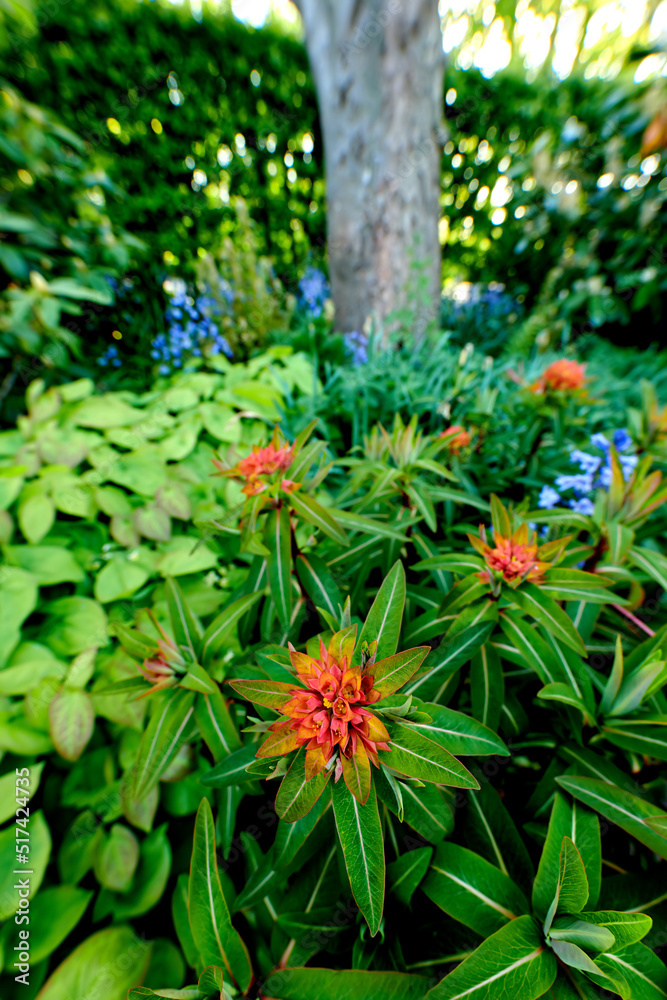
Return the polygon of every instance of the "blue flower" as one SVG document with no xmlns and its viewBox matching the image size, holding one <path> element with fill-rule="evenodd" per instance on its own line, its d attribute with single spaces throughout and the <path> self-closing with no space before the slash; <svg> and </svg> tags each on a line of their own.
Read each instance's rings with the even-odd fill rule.
<svg viewBox="0 0 667 1000">
<path fill-rule="evenodd" d="M 588 498 L 585 497 L 578 500 L 570 500 L 569 505 L 573 511 L 586 515 L 592 515 L 594 511 L 594 503 Z"/>
<path fill-rule="evenodd" d="M 368 359 L 368 339 L 361 331 L 353 331 L 344 335 L 345 350 L 353 365 L 357 366 L 367 363 Z"/>
<path fill-rule="evenodd" d="M 610 449 L 610 442 L 604 434 L 600 433 L 595 433 L 590 439 L 593 446 L 598 448 L 606 452 Z"/>
<path fill-rule="evenodd" d="M 570 455 L 570 461 L 579 463 L 582 472 L 591 474 L 596 472 L 602 463 L 602 459 L 598 456 L 594 456 L 580 450 L 574 450 Z"/>
<path fill-rule="evenodd" d="M 634 455 L 627 456 L 619 455 L 619 459 L 622 469 L 624 478 L 626 481 L 631 477 L 633 472 L 639 461 L 638 456 Z"/>
<path fill-rule="evenodd" d="M 301 295 L 301 301 L 314 317 L 318 317 L 322 314 L 324 303 L 329 297 L 329 285 L 323 272 L 309 264 L 299 283 L 299 288 Z"/>
<path fill-rule="evenodd" d="M 560 495 L 552 486 L 544 485 L 541 490 L 538 500 L 538 507 L 545 509 L 551 509 L 557 505 L 561 499 Z"/>
<path fill-rule="evenodd" d="M 626 429 L 619 429 L 613 433 L 613 442 L 614 446 L 619 453 L 626 450 L 633 445 L 632 439 Z"/>
<path fill-rule="evenodd" d="M 556 478 L 555 483 L 556 487 L 561 491 L 571 489 L 580 494 L 587 494 L 593 489 L 593 480 L 591 475 L 587 474 L 581 474 L 579 475 L 562 475 Z"/>
<path fill-rule="evenodd" d="M 170 373 L 170 369 L 168 365 L 164 364 L 159 367 L 159 373 L 162 375 L 169 375 Z"/>
<path fill-rule="evenodd" d="M 610 466 L 606 464 L 600 471 L 598 485 L 599 485 L 606 489 L 610 488 L 612 477 L 612 470 Z"/>
</svg>

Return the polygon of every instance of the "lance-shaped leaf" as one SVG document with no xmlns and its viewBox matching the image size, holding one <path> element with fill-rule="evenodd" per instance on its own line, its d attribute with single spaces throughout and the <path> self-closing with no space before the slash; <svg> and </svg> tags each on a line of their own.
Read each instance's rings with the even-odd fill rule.
<svg viewBox="0 0 667 1000">
<path fill-rule="evenodd" d="M 626 675 L 609 711 L 609 716 L 622 716 L 635 711 L 652 691 L 661 686 L 667 678 L 664 660 L 654 660 Z"/>
<path fill-rule="evenodd" d="M 460 632 L 450 639 L 446 637 L 437 649 L 433 650 L 427 663 L 415 679 L 410 682 L 405 689 L 405 693 L 413 694 L 430 701 L 440 700 L 445 692 L 452 683 L 458 670 L 464 663 L 469 662 L 474 653 L 483 645 L 493 630 L 495 623 L 484 618 Z"/>
<path fill-rule="evenodd" d="M 332 513 L 308 495 L 298 492 L 290 494 L 289 503 L 295 513 L 316 527 L 339 544 L 345 546 L 349 545 L 349 541 L 344 530 L 335 518 L 337 511 Z"/>
<path fill-rule="evenodd" d="M 467 806 L 463 812 L 463 833 L 466 845 L 483 857 L 510 878 L 526 892 L 530 893 L 534 879 L 534 871 L 531 859 L 514 823 L 499 794 L 488 781 L 481 781 L 482 773 L 473 767 L 472 772 L 480 779 L 480 790 L 468 793 Z"/>
<path fill-rule="evenodd" d="M 479 579 L 477 573 L 472 573 L 457 582 L 440 606 L 439 612 L 441 616 L 454 614 L 474 602 L 489 594 L 489 584 Z"/>
<path fill-rule="evenodd" d="M 214 692 L 204 694 L 195 701 L 195 720 L 200 732 L 216 763 L 224 757 L 241 748 L 241 742 L 224 699 L 217 686 Z"/>
<path fill-rule="evenodd" d="M 261 590 L 243 596 L 232 603 L 219 614 L 207 628 L 202 639 L 201 652 L 202 662 L 206 665 L 214 658 L 230 630 L 232 629 L 261 596 Z"/>
<path fill-rule="evenodd" d="M 622 975 L 629 988 L 628 997 L 632 1000 L 663 1000 L 667 994 L 667 966 L 653 951 L 641 943 L 636 943 L 617 953 L 601 956 L 596 963 L 605 971 L 612 975 L 616 972 Z"/>
<path fill-rule="evenodd" d="M 591 905 L 595 905 L 599 894 L 600 883 L 601 854 L 599 824 L 595 814 L 575 803 L 570 804 L 563 795 L 557 794 L 554 801 L 546 840 L 544 844 L 532 895 L 533 908 L 537 917 L 544 919 L 558 891 L 561 878 L 561 854 L 564 840 L 568 839 L 576 847 L 585 867 L 586 897 L 578 906 L 579 895 L 577 901 L 578 909 L 567 909 L 559 904 L 558 912 L 578 912 L 583 909 L 590 894 Z"/>
<path fill-rule="evenodd" d="M 382 916 L 385 887 L 385 867 L 383 838 L 375 790 L 372 785 L 367 802 L 363 806 L 349 792 L 344 783 L 340 781 L 333 785 L 332 796 L 336 825 L 354 898 L 368 924 L 372 937 L 377 933 Z"/>
<path fill-rule="evenodd" d="M 633 725 L 633 720 L 624 721 L 620 720 L 612 720 L 616 724 L 608 723 L 603 726 L 602 731 L 610 742 L 621 748 L 661 760 L 667 761 L 667 732 L 664 725 L 656 726 L 643 725 L 639 723 Z"/>
<path fill-rule="evenodd" d="M 604 715 L 608 714 L 613 704 L 620 689 L 623 678 L 624 670 L 624 658 L 621 637 L 618 633 L 616 639 L 614 663 L 612 669 L 604 689 L 602 698 L 600 702 L 600 712 Z"/>
<path fill-rule="evenodd" d="M 305 555 L 301 554 L 296 558 L 296 568 L 298 576 L 304 590 L 316 607 L 320 607 L 327 611 L 334 619 L 338 618 L 343 601 L 340 591 L 326 563 L 313 554 L 309 553 Z"/>
<path fill-rule="evenodd" d="M 401 855 L 387 866 L 387 873 L 389 888 L 392 894 L 406 905 L 410 905 L 412 897 L 414 893 L 426 874 L 433 852 L 432 848 L 424 847 L 413 850 Z"/>
<path fill-rule="evenodd" d="M 431 717 L 431 721 L 411 723 L 411 727 L 429 739 L 437 743 L 456 756 L 464 756 L 509 755 L 509 750 L 503 741 L 490 729 L 476 720 L 465 714 L 443 706 L 426 702 L 413 698 L 413 704 Z"/>
<path fill-rule="evenodd" d="M 386 538 L 402 542 L 405 541 L 407 530 L 411 522 L 407 522 L 399 527 L 395 524 L 390 524 L 381 520 L 364 516 L 351 511 L 343 510 L 336 510 L 335 515 L 337 520 L 351 531 L 357 531 L 371 535 L 375 538 Z"/>
<path fill-rule="evenodd" d="M 293 822 L 305 816 L 315 804 L 324 790 L 331 775 L 331 770 L 322 772 L 307 780 L 305 767 L 306 757 L 306 749 L 304 745 L 298 752 L 281 784 L 277 794 L 275 807 L 277 815 L 286 822 Z"/>
<path fill-rule="evenodd" d="M 501 630 L 520 655 L 519 662 L 524 661 L 532 668 L 544 684 L 567 681 L 567 677 L 564 673 L 562 665 L 555 652 L 539 633 L 537 628 L 514 611 L 504 609 L 500 619 Z"/>
<path fill-rule="evenodd" d="M 367 971 L 358 969 L 335 971 L 323 968 L 289 968 L 272 973 L 264 983 L 265 997 L 283 1000 L 423 1000 L 428 986 L 428 978 L 403 973 Z"/>
<path fill-rule="evenodd" d="M 393 655 L 397 649 L 405 602 L 406 590 L 405 572 L 402 564 L 399 560 L 394 565 L 382 584 L 373 602 L 357 642 L 353 657 L 353 663 L 359 663 L 361 658 L 361 645 L 363 641 L 373 642 L 377 640 L 376 660 Z"/>
<path fill-rule="evenodd" d="M 95 713 L 91 696 L 86 691 L 62 688 L 55 693 L 48 706 L 49 729 L 53 742 L 58 753 L 67 760 L 74 761 L 78 759 L 87 745 L 92 735 L 94 727 Z"/>
<path fill-rule="evenodd" d="M 292 597 L 291 552 L 291 527 L 288 507 L 278 507 L 268 515 L 264 536 L 264 542 L 268 550 L 267 561 L 267 571 L 270 590 L 282 628 L 288 633 L 291 623 Z"/>
<path fill-rule="evenodd" d="M 406 776 L 457 787 L 470 788 L 479 788 L 478 782 L 461 762 L 442 746 L 427 738 L 410 725 L 387 720 L 387 726 L 390 736 L 390 751 L 379 751 L 380 760 L 386 765 Z"/>
<path fill-rule="evenodd" d="M 180 687 L 197 692 L 202 694 L 211 695 L 216 693 L 218 689 L 216 682 L 211 678 L 204 668 L 197 663 L 189 663 L 187 671 L 182 677 L 180 681 Z"/>
<path fill-rule="evenodd" d="M 634 547 L 629 550 L 627 554 L 628 561 L 646 573 L 649 577 L 657 582 L 662 589 L 667 589 L 667 559 L 661 554 L 651 549 L 640 547 Z"/>
<path fill-rule="evenodd" d="M 504 678 L 500 658 L 494 647 L 489 643 L 485 643 L 474 655 L 471 662 L 470 682 L 472 706 L 472 713 L 476 719 L 485 726 L 495 729 L 499 725 L 504 697 Z"/>
<path fill-rule="evenodd" d="M 139 799 L 148 793 L 174 758 L 189 735 L 194 709 L 195 693 L 182 690 L 168 691 L 161 700 L 156 702 L 150 722 L 142 737 L 133 771 L 133 797 Z"/>
<path fill-rule="evenodd" d="M 173 578 L 168 577 L 165 582 L 165 590 L 173 638 L 178 646 L 187 650 L 193 660 L 197 660 L 197 653 L 201 637 L 200 631 L 194 617 L 187 606 L 182 590 Z"/>
<path fill-rule="evenodd" d="M 563 837 L 559 858 L 559 869 L 556 890 L 545 919 L 544 930 L 548 933 L 556 913 L 577 913 L 581 911 L 588 901 L 589 889 L 585 868 L 580 854 L 572 840 L 568 837 Z"/>
<path fill-rule="evenodd" d="M 440 789 L 430 784 L 420 788 L 416 788 L 408 782 L 399 784 L 405 822 L 422 837 L 433 844 L 437 843 L 452 832 L 454 824 L 452 811 Z M 379 798 L 394 814 L 399 815 L 400 811 L 396 798 L 384 774 L 380 772 L 375 774 L 374 779 Z"/>
<path fill-rule="evenodd" d="M 426 895 L 447 914 L 485 937 L 492 934 L 507 922 L 530 911 L 526 897 L 510 878 L 493 865 L 470 850 L 445 841 L 438 846 L 430 870 L 422 888 Z"/>
<path fill-rule="evenodd" d="M 256 776 L 247 772 L 248 766 L 255 761 L 258 744 L 248 744 L 235 751 L 222 759 L 209 771 L 200 777 L 201 784 L 209 786 L 224 788 L 256 780 Z"/>
<path fill-rule="evenodd" d="M 273 856 L 275 868 L 281 869 L 289 865 L 312 832 L 321 818 L 332 805 L 329 795 L 320 797 L 308 813 L 300 819 L 287 823 L 283 820 L 279 821 L 275 836 Z"/>
<path fill-rule="evenodd" d="M 606 926 L 593 924 L 577 917 L 567 915 L 555 918 L 549 931 L 549 939 L 554 940 L 561 940 L 595 952 L 602 952 L 612 950 L 616 942 L 613 932 Z"/>
<path fill-rule="evenodd" d="M 474 572 L 481 572 L 485 567 L 484 561 L 477 555 L 465 553 L 448 553 L 423 559 L 411 568 L 415 570 L 444 570 L 465 575 Z"/>
<path fill-rule="evenodd" d="M 214 820 L 208 800 L 203 798 L 196 817 L 190 873 L 188 905 L 192 932 L 196 947 L 206 965 L 222 965 L 236 984 L 244 991 L 248 989 L 252 976 L 252 969 L 246 948 L 240 936 L 233 926 L 221 885 L 217 865 Z"/>
<path fill-rule="evenodd" d="M 224 985 L 223 978 L 223 971 L 217 966 L 208 966 L 203 971 L 198 982 L 198 987 L 201 993 L 205 996 L 221 1000 Z"/>
<path fill-rule="evenodd" d="M 643 913 L 603 910 L 591 912 L 583 912 L 579 913 L 579 919 L 598 928 L 605 928 L 610 931 L 614 938 L 614 943 L 603 949 L 608 952 L 614 952 L 621 951 L 644 938 L 651 928 L 653 922 L 651 917 Z"/>
<path fill-rule="evenodd" d="M 355 751 L 349 758 L 344 755 L 340 757 L 342 768 L 343 778 L 348 789 L 360 804 L 364 805 L 368 799 L 371 787 L 371 767 L 369 757 L 363 743 L 359 740 Z"/>
<path fill-rule="evenodd" d="M 588 712 L 584 703 L 567 683 L 552 683 L 544 686 L 538 693 L 538 698 L 545 701 L 555 701 L 573 708 L 580 712 L 586 725 L 592 725 L 593 721 Z"/>
<path fill-rule="evenodd" d="M 555 600 L 578 601 L 601 604 L 606 603 L 619 602 L 619 597 L 608 588 L 613 581 L 598 574 L 590 573 L 572 568 L 550 568 L 545 575 L 545 581 L 539 587 L 540 591 Z"/>
<path fill-rule="evenodd" d="M 531 583 L 524 582 L 512 592 L 512 600 L 518 605 L 520 609 L 529 614 L 549 631 L 554 637 L 582 655 L 586 656 L 586 650 L 582 640 L 572 622 L 563 609 L 552 599 L 541 592 L 541 588 Z"/>
<path fill-rule="evenodd" d="M 230 686 L 245 699 L 254 703 L 279 711 L 282 707 L 291 697 L 293 691 L 303 687 L 295 677 L 294 684 L 262 679 L 250 680 L 230 680 Z"/>
<path fill-rule="evenodd" d="M 559 785 L 576 798 L 595 810 L 645 845 L 662 858 L 667 860 L 667 825 L 663 834 L 658 832 L 646 821 L 659 817 L 667 824 L 667 814 L 645 799 L 640 798 L 626 790 L 596 779 L 585 777 L 566 775 L 556 779 Z"/>
<path fill-rule="evenodd" d="M 374 688 L 379 691 L 382 697 L 386 697 L 406 684 L 419 668 L 431 650 L 431 646 L 421 646 L 386 657 L 382 660 L 376 661 L 370 671 L 374 678 Z"/>
<path fill-rule="evenodd" d="M 545 995 L 554 981 L 557 971 L 556 957 L 544 944 L 540 931 L 530 916 L 520 916 L 498 930 L 485 941 L 467 958 L 437 985 L 426 994 L 426 1000 L 511 1000 L 534 1000 Z"/>
</svg>

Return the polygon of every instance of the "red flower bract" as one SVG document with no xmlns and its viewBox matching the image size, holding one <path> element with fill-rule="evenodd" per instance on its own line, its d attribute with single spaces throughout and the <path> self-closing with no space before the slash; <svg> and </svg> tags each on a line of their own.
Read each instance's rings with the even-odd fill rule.
<svg viewBox="0 0 667 1000">
<path fill-rule="evenodd" d="M 530 388 L 533 393 L 543 393 L 548 390 L 553 391 L 575 391 L 583 388 L 585 384 L 585 366 L 569 359 L 559 359 L 548 366 L 536 383 Z"/>
<path fill-rule="evenodd" d="M 349 665 L 351 650 L 334 655 L 320 642 L 320 657 L 316 659 L 295 650 L 293 646 L 289 646 L 290 658 L 305 689 L 295 689 L 279 711 L 289 719 L 275 723 L 271 727 L 272 733 L 289 732 L 293 734 L 291 744 L 296 748 L 307 744 L 306 771 L 312 775 L 323 769 L 337 746 L 347 758 L 353 756 L 360 741 L 373 762 L 378 765 L 377 750 L 390 750 L 387 742 L 389 735 L 384 725 L 367 707 L 380 699 L 381 695 L 373 686 L 373 676 L 366 672 L 372 666 L 373 658 L 369 659 L 364 667 Z M 277 737 L 272 736 L 268 738 L 272 744 Z"/>
<path fill-rule="evenodd" d="M 245 480 L 242 492 L 251 497 L 266 490 L 271 485 L 269 478 L 284 471 L 292 465 L 294 458 L 294 446 L 282 443 L 276 427 L 271 443 L 264 447 L 254 446 L 252 452 L 243 458 L 233 468 L 228 468 L 219 460 L 213 458 L 213 463 L 219 471 L 219 475 Z M 300 487 L 300 483 L 296 483 L 288 479 L 282 479 L 279 487 L 289 494 Z"/>
</svg>

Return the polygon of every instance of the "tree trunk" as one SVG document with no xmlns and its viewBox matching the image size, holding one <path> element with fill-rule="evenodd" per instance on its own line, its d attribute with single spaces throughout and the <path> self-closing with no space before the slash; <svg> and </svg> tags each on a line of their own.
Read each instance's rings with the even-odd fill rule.
<svg viewBox="0 0 667 1000">
<path fill-rule="evenodd" d="M 360 330 L 369 316 L 383 323 L 397 310 L 411 310 L 410 326 L 419 336 L 437 315 L 441 288 L 441 269 L 439 235 L 444 58 L 437 0 L 296 0 L 305 24 L 306 41 L 318 95 L 324 145 L 327 192 L 329 268 L 338 330 Z"/>
</svg>

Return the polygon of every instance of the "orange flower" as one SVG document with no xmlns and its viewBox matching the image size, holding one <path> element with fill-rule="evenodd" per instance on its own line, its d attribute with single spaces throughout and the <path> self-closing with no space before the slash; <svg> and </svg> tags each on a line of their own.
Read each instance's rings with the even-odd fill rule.
<svg viewBox="0 0 667 1000">
<path fill-rule="evenodd" d="M 538 381 L 531 386 L 531 392 L 542 394 L 546 391 L 575 391 L 583 388 L 585 383 L 585 366 L 575 361 L 567 359 L 559 359 L 548 366 Z"/>
<path fill-rule="evenodd" d="M 377 661 L 375 655 L 376 643 L 362 643 L 360 663 L 352 664 L 357 629 L 355 625 L 334 634 L 327 648 L 321 640 L 317 658 L 296 650 L 292 644 L 288 644 L 289 656 L 296 675 L 294 684 L 268 680 L 233 680 L 229 683 L 243 698 L 276 710 L 281 717 L 269 726 L 268 736 L 257 751 L 257 757 L 264 758 L 282 756 L 305 747 L 305 778 L 309 780 L 324 770 L 335 775 L 336 782 L 342 775 L 352 794 L 362 803 L 367 800 L 371 788 L 370 762 L 379 767 L 379 751 L 391 751 L 390 738 L 384 723 L 369 708 L 404 685 L 417 670 L 430 650 L 428 646 L 415 648 Z"/>
<path fill-rule="evenodd" d="M 454 425 L 449 427 L 440 433 L 439 438 L 444 439 L 448 439 L 448 450 L 453 454 L 458 454 L 462 449 L 470 444 L 472 439 L 470 432 L 460 425 Z"/>
<path fill-rule="evenodd" d="M 320 639 L 320 655 L 318 660 L 297 651 L 289 644 L 290 658 L 305 689 L 295 689 L 280 710 L 289 720 L 274 723 L 271 727 L 273 734 L 288 731 L 294 734 L 293 747 L 299 747 L 307 744 L 306 771 L 312 775 L 323 769 L 337 746 L 348 759 L 353 756 L 360 741 L 374 764 L 378 765 L 377 750 L 389 750 L 388 742 L 389 735 L 383 723 L 365 707 L 379 700 L 382 695 L 373 687 L 374 679 L 370 672 L 375 658 L 371 656 L 363 666 L 349 666 L 352 649 L 336 654 L 329 652 Z M 273 743 L 275 737 L 270 737 L 268 742 Z"/>
<path fill-rule="evenodd" d="M 243 458 L 233 468 L 226 468 L 221 461 L 213 459 L 213 463 L 219 471 L 218 475 L 245 480 L 242 492 L 248 496 L 253 496 L 267 490 L 271 484 L 264 477 L 271 477 L 288 469 L 294 460 L 293 446 L 281 442 L 277 426 L 271 442 L 267 447 L 254 446 L 251 453 Z M 294 492 L 301 484 L 288 479 L 282 479 L 279 487 L 288 493 Z"/>
<path fill-rule="evenodd" d="M 543 582 L 543 573 L 550 567 L 551 563 L 540 560 L 540 550 L 535 542 L 534 532 L 529 542 L 528 528 L 526 524 L 522 524 L 509 539 L 494 530 L 494 545 L 487 544 L 485 527 L 480 525 L 480 539 L 468 534 L 470 542 L 484 558 L 489 568 L 477 575 L 483 582 L 490 583 L 494 580 L 503 580 L 514 588 L 525 580 L 538 584 Z"/>
</svg>

